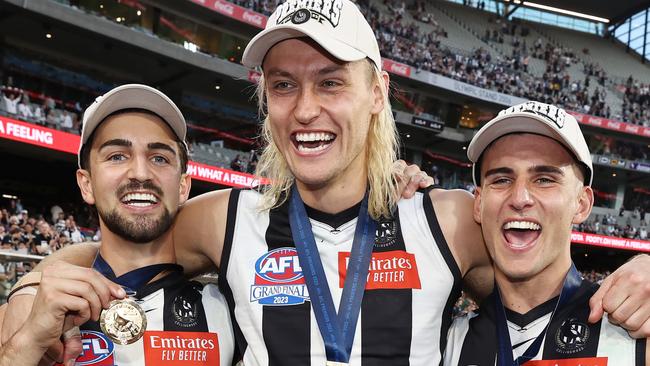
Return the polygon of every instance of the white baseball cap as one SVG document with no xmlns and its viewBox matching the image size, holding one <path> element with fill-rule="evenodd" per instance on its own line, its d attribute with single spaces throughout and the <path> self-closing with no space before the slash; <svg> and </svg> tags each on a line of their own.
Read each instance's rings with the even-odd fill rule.
<svg viewBox="0 0 650 366">
<path fill-rule="evenodd" d="M 81 149 L 98 126 L 111 114 L 126 109 L 143 109 L 151 112 L 157 115 L 168 124 L 174 133 L 187 149 L 185 141 L 187 129 L 186 122 L 181 112 L 174 102 L 163 93 L 156 89 L 146 85 L 138 84 L 126 84 L 115 88 L 103 95 L 98 97 L 84 112 L 80 146 L 79 145 L 78 163 L 81 168 Z"/>
<path fill-rule="evenodd" d="M 474 184 L 478 186 L 480 181 L 480 167 L 478 163 L 482 154 L 490 144 L 505 135 L 513 133 L 531 133 L 546 136 L 557 141 L 567 148 L 582 165 L 587 168 L 587 176 L 584 177 L 585 185 L 591 185 L 593 178 L 593 169 L 591 156 L 589 149 L 576 119 L 564 110 L 548 104 L 534 101 L 530 101 L 502 110 L 499 114 L 480 129 L 473 138 L 467 150 L 467 156 L 473 164 L 473 174 Z"/>
<path fill-rule="evenodd" d="M 303 37 L 308 37 L 312 39 L 337 59 L 348 62 L 370 58 L 378 69 L 381 69 L 381 59 L 378 44 L 373 31 L 363 15 L 355 4 L 349 0 L 323 0 L 319 1 L 289 0 L 280 5 L 269 18 L 265 29 L 254 37 L 248 44 L 243 55 L 242 62 L 245 66 L 253 68 L 261 65 L 268 51 L 276 44 L 287 39 Z"/>
</svg>

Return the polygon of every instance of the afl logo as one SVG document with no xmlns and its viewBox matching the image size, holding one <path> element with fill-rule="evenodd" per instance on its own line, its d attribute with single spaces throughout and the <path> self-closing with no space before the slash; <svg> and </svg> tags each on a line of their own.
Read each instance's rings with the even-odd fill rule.
<svg viewBox="0 0 650 366">
<path fill-rule="evenodd" d="M 303 278 L 302 268 L 300 266 L 297 252 L 295 248 L 280 248 L 271 251 L 261 257 L 256 261 L 255 268 L 257 275 L 264 280 L 273 283 L 291 283 Z"/>
<path fill-rule="evenodd" d="M 82 352 L 76 360 L 75 366 L 100 365 L 114 365 L 113 355 L 114 349 L 114 345 L 110 339 L 101 332 L 81 330 L 82 346 Z"/>
<path fill-rule="evenodd" d="M 311 15 L 310 11 L 306 9 L 301 9 L 297 11 L 291 16 L 291 19 L 292 23 L 297 24 L 302 24 L 306 22 L 310 19 Z"/>
</svg>

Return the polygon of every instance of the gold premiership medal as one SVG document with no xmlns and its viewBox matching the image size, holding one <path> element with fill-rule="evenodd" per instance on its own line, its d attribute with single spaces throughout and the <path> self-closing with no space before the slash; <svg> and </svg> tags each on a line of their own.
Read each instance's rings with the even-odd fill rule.
<svg viewBox="0 0 650 366">
<path fill-rule="evenodd" d="M 139 305 L 131 299 L 124 299 L 122 300 L 114 300 L 110 302 L 108 309 L 102 310 L 100 317 L 100 325 L 102 332 L 110 338 L 114 343 L 122 345 L 127 345 L 135 342 L 141 338 L 146 330 L 147 322 L 145 313 Z"/>
<path fill-rule="evenodd" d="M 328 361 L 330 360 L 326 361 L 326 366 L 347 366 L 350 364 L 348 363 L 339 362 L 333 361 Z"/>
</svg>

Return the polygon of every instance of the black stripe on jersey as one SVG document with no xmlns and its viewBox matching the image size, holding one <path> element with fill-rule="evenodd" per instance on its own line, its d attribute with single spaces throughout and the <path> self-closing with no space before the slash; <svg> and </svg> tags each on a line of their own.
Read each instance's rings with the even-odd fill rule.
<svg viewBox="0 0 650 366">
<path fill-rule="evenodd" d="M 232 189 L 229 198 L 227 214 L 227 223 L 219 271 L 218 283 L 219 287 L 227 302 L 229 308 L 230 316 L 232 323 L 235 340 L 235 346 L 233 358 L 233 364 L 241 359 L 247 348 L 247 342 L 236 320 L 235 313 L 235 302 L 232 290 L 227 281 L 227 271 L 231 252 L 235 226 L 237 215 L 237 208 L 241 189 Z"/>
<path fill-rule="evenodd" d="M 309 301 L 299 305 L 279 306 L 263 306 L 263 313 L 262 326 L 263 338 L 268 352 L 269 362 L 268 366 L 298 366 L 311 365 L 311 341 L 310 337 L 311 327 L 311 305 Z M 265 238 L 269 251 L 284 247 L 295 247 L 291 233 L 288 211 L 288 200 L 283 205 L 271 210 L 269 214 L 269 225 L 265 234 Z"/>
<path fill-rule="evenodd" d="M 409 365 L 412 331 L 412 289 L 382 289 L 380 290 L 365 290 L 363 300 L 361 314 L 362 365 L 366 366 L 383 365 L 390 366 Z M 394 239 L 390 245 L 384 246 L 375 245 L 372 252 L 383 252 L 399 250 L 405 252 L 406 246 L 400 228 L 398 211 L 389 222 L 383 222 L 385 226 L 393 228 Z"/>
<path fill-rule="evenodd" d="M 459 361 L 458 365 L 494 366 L 496 358 L 496 350 L 498 349 L 494 300 L 494 292 L 483 301 L 478 311 L 479 315 L 469 319 L 469 328 L 462 345 Z"/>
<path fill-rule="evenodd" d="M 431 232 L 440 251 L 446 263 L 454 278 L 454 283 L 452 289 L 446 303 L 442 317 L 440 333 L 440 348 L 441 360 L 440 364 L 442 364 L 442 352 L 446 349 L 447 333 L 452 321 L 452 315 L 453 307 L 461 292 L 462 280 L 462 276 L 459 268 L 453 256 L 441 229 L 435 211 L 434 207 L 429 195 L 431 190 L 427 189 L 424 194 L 423 201 L 424 209 Z"/>
<path fill-rule="evenodd" d="M 580 287 L 575 295 L 568 302 L 569 306 L 560 309 L 554 315 L 551 323 L 547 331 L 543 348 L 542 359 L 548 360 L 559 359 L 596 357 L 598 353 L 598 349 L 602 319 L 594 324 L 589 324 L 588 319 L 590 311 L 589 300 L 598 287 L 589 281 L 583 280 Z M 587 344 L 580 345 L 583 341 Z"/>
<path fill-rule="evenodd" d="M 170 282 L 164 285 L 164 292 L 163 315 L 163 329 L 167 331 L 195 331 L 208 332 L 209 330 L 202 300 L 202 296 L 201 291 L 202 285 L 196 282 L 186 280 L 181 278 L 174 282 L 172 278 L 169 278 Z"/>
<path fill-rule="evenodd" d="M 636 341 L 635 352 L 635 365 L 638 366 L 646 366 L 645 359 L 646 361 L 646 345 L 647 341 L 646 338 L 642 338 L 644 339 L 637 339 Z"/>
</svg>

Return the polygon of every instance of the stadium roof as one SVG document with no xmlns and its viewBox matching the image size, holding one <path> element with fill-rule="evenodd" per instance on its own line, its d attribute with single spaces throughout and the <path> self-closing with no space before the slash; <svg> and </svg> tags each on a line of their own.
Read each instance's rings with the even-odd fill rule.
<svg viewBox="0 0 650 366">
<path fill-rule="evenodd" d="M 562 9 L 603 18 L 611 20 L 608 24 L 614 25 L 643 10 L 650 7 L 650 0 L 591 0 L 587 1 L 581 0 L 534 0 L 530 2 L 545 6 Z M 513 3 L 513 0 L 503 0 L 503 2 Z M 529 2 L 524 0 L 524 7 L 526 2 Z"/>
</svg>

